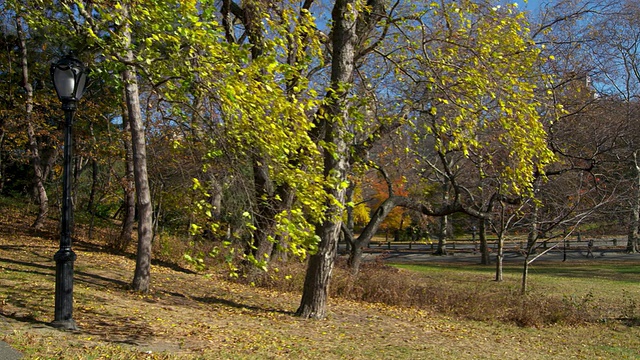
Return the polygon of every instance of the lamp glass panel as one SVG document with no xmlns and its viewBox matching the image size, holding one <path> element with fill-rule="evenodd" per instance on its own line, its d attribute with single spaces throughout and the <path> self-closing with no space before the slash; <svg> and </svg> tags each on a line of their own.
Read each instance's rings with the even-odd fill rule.
<svg viewBox="0 0 640 360">
<path fill-rule="evenodd" d="M 87 76 L 86 72 L 82 72 L 78 81 L 76 92 L 75 99 L 78 100 L 83 96 L 86 83 Z"/>
<path fill-rule="evenodd" d="M 70 69 L 65 70 L 58 68 L 54 71 L 54 83 L 57 91 L 60 98 L 68 98 L 73 96 L 74 87 L 75 83 L 75 78 L 72 70 Z"/>
</svg>

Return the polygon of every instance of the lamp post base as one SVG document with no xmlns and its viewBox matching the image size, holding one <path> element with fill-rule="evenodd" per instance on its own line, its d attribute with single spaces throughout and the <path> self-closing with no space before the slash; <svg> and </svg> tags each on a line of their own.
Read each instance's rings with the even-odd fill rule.
<svg viewBox="0 0 640 360">
<path fill-rule="evenodd" d="M 55 328 L 63 330 L 74 331 L 79 330 L 74 320 L 72 319 L 68 319 L 70 320 L 56 320 L 50 323 L 49 325 Z"/>
<path fill-rule="evenodd" d="M 72 313 L 73 311 L 73 268 L 76 255 L 70 248 L 62 248 L 53 256 L 56 263 L 55 305 L 55 312 L 54 321 L 50 324 L 54 327 L 67 330 L 76 330 L 78 329 L 73 319 Z M 63 243 L 70 243 L 70 239 L 63 236 Z"/>
</svg>

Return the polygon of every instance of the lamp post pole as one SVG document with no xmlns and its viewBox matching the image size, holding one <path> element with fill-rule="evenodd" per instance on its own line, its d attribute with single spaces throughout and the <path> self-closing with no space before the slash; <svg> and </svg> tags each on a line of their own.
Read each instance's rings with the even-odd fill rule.
<svg viewBox="0 0 640 360">
<path fill-rule="evenodd" d="M 55 292 L 55 308 L 54 321 L 50 324 L 57 328 L 68 330 L 78 330 L 72 315 L 73 309 L 73 283 L 74 263 L 76 256 L 72 249 L 71 227 L 72 217 L 71 178 L 72 144 L 72 132 L 73 118 L 77 105 L 77 101 L 82 95 L 86 78 L 86 74 L 83 63 L 74 58 L 68 56 L 63 58 L 51 67 L 51 72 L 55 87 L 62 104 L 62 109 L 65 113 L 63 158 L 63 180 L 60 248 L 53 257 L 56 263 Z"/>
<path fill-rule="evenodd" d="M 63 103 L 63 109 L 65 113 L 64 136 L 63 189 L 60 248 L 54 256 L 56 263 L 55 311 L 53 326 L 69 330 L 78 330 L 72 316 L 73 306 L 73 283 L 74 263 L 76 256 L 71 247 L 72 243 L 71 238 L 72 204 L 71 197 L 71 177 L 72 141 L 72 125 L 75 108 L 75 102 L 72 103 L 68 101 Z"/>
</svg>

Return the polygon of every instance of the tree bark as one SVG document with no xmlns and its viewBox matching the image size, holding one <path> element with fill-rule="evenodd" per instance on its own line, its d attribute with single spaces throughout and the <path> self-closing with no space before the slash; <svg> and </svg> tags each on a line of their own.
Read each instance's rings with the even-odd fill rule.
<svg viewBox="0 0 640 360">
<path fill-rule="evenodd" d="M 123 252 L 128 248 L 132 240 L 135 221 L 136 202 L 135 181 L 134 171 L 133 154 L 130 134 L 131 130 L 129 116 L 123 116 L 124 128 L 125 133 L 123 142 L 125 151 L 125 172 L 122 184 L 124 195 L 124 201 L 123 208 L 124 212 L 121 227 L 121 231 L 115 248 Z"/>
<path fill-rule="evenodd" d="M 271 256 L 272 260 L 285 261 L 288 259 L 288 238 L 286 234 L 281 234 L 276 236 L 275 245 Z M 295 191 L 287 184 L 278 187 L 277 192 L 282 200 L 280 207 L 281 211 L 287 210 L 292 208 L 295 197 Z"/>
<path fill-rule="evenodd" d="M 99 169 L 97 160 L 94 157 L 92 160 L 92 181 L 90 193 L 89 198 L 87 205 L 87 210 L 91 216 L 88 237 L 89 241 L 93 239 L 93 234 L 94 226 L 95 222 L 96 210 L 97 205 L 95 204 L 96 200 L 97 185 L 98 177 L 98 173 Z"/>
<path fill-rule="evenodd" d="M 496 273 L 495 280 L 499 282 L 503 281 L 503 269 L 504 247 L 504 237 L 502 233 L 498 236 L 497 247 L 496 269 Z"/>
<path fill-rule="evenodd" d="M 16 16 L 16 29 L 18 37 L 21 56 L 22 85 L 26 93 L 25 104 L 25 118 L 26 122 L 29 148 L 34 174 L 33 183 L 35 196 L 38 204 L 38 214 L 34 222 L 31 226 L 36 230 L 40 230 L 43 226 L 49 210 L 47 193 L 44 184 L 44 173 L 38 144 L 32 119 L 33 107 L 33 87 L 29 80 L 28 57 L 26 38 L 23 30 L 22 17 Z"/>
<path fill-rule="evenodd" d="M 351 265 L 352 254 L 354 250 L 355 241 L 353 235 L 355 225 L 354 212 L 354 206 L 347 206 L 345 210 L 346 212 L 346 220 L 343 224 L 342 235 L 341 239 L 344 240 L 347 253 L 349 254 L 349 265 Z M 353 204 L 353 199 L 355 188 L 355 182 L 351 182 L 346 190 L 345 197 L 345 203 L 349 204 Z"/>
<path fill-rule="evenodd" d="M 528 235 L 527 243 L 527 247 L 525 253 L 523 268 L 521 288 L 521 294 L 524 295 L 527 293 L 528 287 L 528 279 L 529 257 L 533 253 L 538 236 L 538 216 L 539 206 L 534 202 L 531 216 L 531 220 L 530 231 Z"/>
<path fill-rule="evenodd" d="M 4 155 L 4 141 L 5 137 L 4 124 L 5 119 L 0 115 L 0 193 L 4 193 L 4 186 L 6 182 L 5 162 L 3 161 Z"/>
<path fill-rule="evenodd" d="M 276 221 L 275 217 L 279 210 L 279 206 L 274 198 L 274 188 L 269 174 L 269 170 L 265 160 L 261 155 L 253 158 L 254 185 L 257 204 L 255 212 L 255 221 L 256 229 L 254 232 L 254 237 L 252 253 L 257 261 L 262 262 L 262 261 L 269 262 L 274 246 L 274 238 Z M 255 275 L 255 269 L 249 270 L 249 274 Z"/>
<path fill-rule="evenodd" d="M 359 270 L 362 260 L 363 248 L 367 246 L 372 238 L 377 232 L 382 223 L 388 215 L 399 203 L 403 198 L 396 196 L 391 196 L 384 201 L 376 210 L 368 223 L 360 234 L 357 239 L 353 240 L 353 244 L 348 261 L 348 264 L 353 274 L 357 274 Z"/>
<path fill-rule="evenodd" d="M 498 232 L 497 250 L 496 267 L 496 274 L 495 281 L 499 282 L 503 281 L 503 270 L 504 248 L 504 239 L 506 223 L 505 214 L 505 205 L 500 201 L 500 228 Z"/>
<path fill-rule="evenodd" d="M 145 137 L 145 131 L 140 107 L 138 86 L 136 70 L 131 64 L 135 62 L 135 57 L 130 47 L 132 43 L 132 36 L 129 23 L 125 22 L 123 26 L 123 35 L 125 39 L 125 48 L 128 48 L 125 57 L 126 66 L 122 76 L 125 87 L 125 98 L 130 124 L 134 170 L 135 186 L 137 195 L 138 219 L 138 240 L 136 266 L 132 283 L 132 288 L 137 291 L 148 292 L 150 283 L 151 245 L 153 234 L 153 223 L 152 219 L 153 213 L 147 169 Z M 129 18 L 129 4 L 122 2 L 122 10 L 125 18 Z"/>
<path fill-rule="evenodd" d="M 639 239 L 640 213 L 640 165 L 637 158 L 638 150 L 633 152 L 633 166 L 636 179 L 636 183 L 634 187 L 633 196 L 634 196 L 632 206 L 628 231 L 628 240 L 626 250 L 627 253 L 637 253 L 639 250 L 638 237 Z"/>
<path fill-rule="evenodd" d="M 434 254 L 437 255 L 447 255 L 447 251 L 446 246 L 448 233 L 449 219 L 447 215 L 445 215 L 440 218 L 440 228 L 438 240 L 438 244 L 437 249 Z M 443 203 L 446 204 L 449 202 L 449 186 L 445 183 L 443 186 L 444 190 L 443 195 Z"/>
<path fill-rule="evenodd" d="M 489 248 L 486 233 L 486 219 L 479 219 L 478 222 L 479 226 L 478 227 L 478 233 L 480 246 L 481 260 L 481 265 L 490 265 L 491 262 Z"/>
<path fill-rule="evenodd" d="M 321 238 L 317 253 L 310 257 L 306 274 L 301 303 L 296 313 L 299 317 L 320 319 L 325 317 L 331 275 L 333 269 L 341 225 L 341 215 L 345 197 L 345 186 L 335 186 L 346 181 L 347 162 L 346 125 L 348 117 L 346 86 L 352 83 L 355 54 L 355 46 L 357 42 L 356 29 L 356 24 L 358 17 L 356 0 L 336 0 L 332 13 L 333 26 L 332 33 L 333 52 L 331 78 L 331 88 L 327 94 L 328 106 L 327 118 L 321 119 L 321 126 L 326 128 L 324 139 L 325 143 L 335 147 L 324 150 L 324 175 L 328 182 L 325 186 L 325 191 L 335 199 L 327 203 L 326 218 L 323 223 L 317 226 L 316 233 Z"/>
<path fill-rule="evenodd" d="M 440 227 L 438 237 L 438 243 L 436 251 L 435 250 L 434 255 L 447 255 L 447 251 L 446 247 L 447 241 L 448 216 L 445 215 L 440 218 Z"/>
</svg>

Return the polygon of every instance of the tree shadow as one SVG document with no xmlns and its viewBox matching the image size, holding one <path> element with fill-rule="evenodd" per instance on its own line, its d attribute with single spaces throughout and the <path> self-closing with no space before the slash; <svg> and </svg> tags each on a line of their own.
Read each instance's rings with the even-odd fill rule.
<svg viewBox="0 0 640 360">
<path fill-rule="evenodd" d="M 194 297 L 193 300 L 203 303 L 208 304 L 217 304 L 235 308 L 240 309 L 245 309 L 254 311 L 258 312 L 273 313 L 278 313 L 288 315 L 294 315 L 295 313 L 291 311 L 281 310 L 282 309 L 268 308 L 246 304 L 218 297 L 212 296 L 205 296 L 203 297 Z"/>
<path fill-rule="evenodd" d="M 55 271 L 55 265 L 46 265 L 35 263 L 3 258 L 0 258 L 0 263 L 5 263 L 17 265 L 22 266 L 29 268 L 29 267 L 39 269 L 51 271 Z M 50 276 L 54 274 L 50 272 L 42 272 L 34 270 L 21 269 L 17 268 L 6 268 L 6 270 L 34 274 L 39 275 Z"/>
<path fill-rule="evenodd" d="M 97 244 L 85 241 L 79 240 L 74 239 L 77 249 L 87 252 L 96 253 L 104 253 L 112 255 L 123 256 L 128 258 L 132 260 L 136 260 L 136 254 L 134 253 L 123 251 L 106 246 L 97 245 Z M 178 272 L 186 274 L 198 274 L 194 271 L 183 267 L 175 263 L 163 260 L 157 259 L 152 258 L 151 263 L 152 265 L 164 267 L 172 270 Z"/>
<path fill-rule="evenodd" d="M 55 276 L 55 264 L 49 265 L 20 261 L 11 259 L 0 258 L 0 263 L 12 264 L 26 267 L 27 269 L 20 268 L 5 268 L 5 270 L 30 274 L 45 276 Z M 122 288 L 127 288 L 128 284 L 121 280 L 87 272 L 75 270 L 74 273 L 74 281 L 101 286 L 106 286 L 105 283 L 111 283 Z M 47 270 L 46 272 L 28 269 L 28 268 Z M 93 279 L 97 281 L 91 281 L 90 279 Z"/>
<path fill-rule="evenodd" d="M 9 311 L 3 308 L 0 308 L 0 317 L 8 318 L 18 322 L 26 323 L 31 324 L 35 326 L 40 326 L 44 327 L 46 326 L 50 326 L 50 323 L 42 321 L 36 319 L 33 314 L 17 311 L 13 312 Z"/>
<path fill-rule="evenodd" d="M 129 289 L 129 284 L 126 282 L 118 279 L 106 277 L 101 275 L 89 273 L 84 271 L 75 271 L 74 274 L 79 276 L 86 277 L 84 278 L 74 277 L 74 281 L 76 281 L 94 285 L 97 286 L 107 287 L 107 283 L 110 283 L 116 285 L 121 288 L 125 289 Z M 97 281 L 91 281 L 90 279 L 93 279 Z"/>
<path fill-rule="evenodd" d="M 0 224 L 0 233 L 3 234 L 18 236 L 34 237 L 51 240 L 56 239 L 59 235 L 56 231 L 52 231 L 48 228 L 38 229 L 34 229 L 28 224 L 24 222 L 14 222 L 10 223 L 4 222 Z"/>
<path fill-rule="evenodd" d="M 154 337 L 155 335 L 148 324 L 133 317 L 124 315 L 105 314 L 92 310 L 84 310 L 84 321 L 79 331 L 85 334 L 96 336 L 107 342 L 114 343 L 134 345 L 139 345 L 149 339 Z"/>
</svg>

